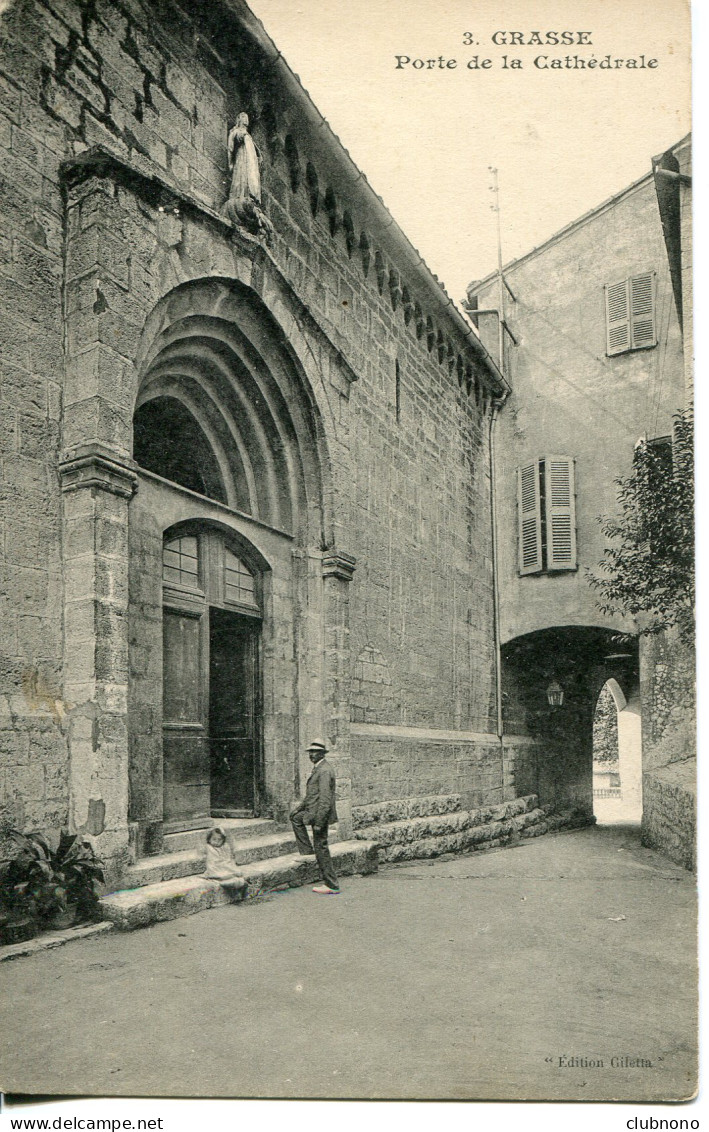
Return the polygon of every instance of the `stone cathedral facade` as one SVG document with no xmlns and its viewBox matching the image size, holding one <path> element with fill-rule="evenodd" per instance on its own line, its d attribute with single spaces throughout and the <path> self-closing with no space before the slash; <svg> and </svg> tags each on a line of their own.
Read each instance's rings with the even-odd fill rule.
<svg viewBox="0 0 709 1132">
<path fill-rule="evenodd" d="M 256 19 L 241 1 L 193 5 L 157 0 L 17 0 L 4 14 L 0 47 L 2 262 L 2 617 L 0 713 L 3 825 L 52 832 L 66 825 L 91 837 L 115 885 L 131 863 L 165 852 L 167 837 L 208 826 L 215 817 L 263 817 L 283 821 L 308 769 L 303 746 L 316 734 L 328 744 L 338 774 L 340 838 L 351 837 L 359 810 L 426 815 L 425 798 L 455 798 L 454 808 L 499 807 L 534 787 L 535 742 L 525 735 L 502 742 L 496 728 L 496 662 L 490 510 L 489 422 L 506 386 L 496 364 L 344 150 Z"/>
</svg>

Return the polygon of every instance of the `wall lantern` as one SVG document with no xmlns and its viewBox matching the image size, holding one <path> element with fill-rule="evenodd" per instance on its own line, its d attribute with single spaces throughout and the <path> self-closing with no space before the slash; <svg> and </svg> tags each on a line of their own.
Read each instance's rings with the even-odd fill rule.
<svg viewBox="0 0 709 1132">
<path fill-rule="evenodd" d="M 555 680 L 551 681 L 546 690 L 547 698 L 548 702 L 551 707 L 558 707 L 562 706 L 564 698 L 564 691 L 560 684 Z"/>
</svg>

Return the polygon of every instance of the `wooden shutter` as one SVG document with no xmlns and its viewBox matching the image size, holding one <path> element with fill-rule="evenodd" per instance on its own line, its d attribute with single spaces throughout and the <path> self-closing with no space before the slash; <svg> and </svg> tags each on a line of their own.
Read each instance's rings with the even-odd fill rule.
<svg viewBox="0 0 709 1132">
<path fill-rule="evenodd" d="M 574 490 L 574 463 L 571 458 L 564 456 L 546 456 L 545 461 L 545 503 L 547 558 L 547 571 L 576 569 L 575 495 Z"/>
<path fill-rule="evenodd" d="M 654 289 L 654 273 L 648 272 L 630 279 L 630 299 L 632 348 L 637 349 L 656 345 Z"/>
<path fill-rule="evenodd" d="M 628 285 L 628 280 L 619 283 L 605 286 L 607 345 L 607 354 L 611 355 L 626 351 L 631 347 L 630 307 Z"/>
<path fill-rule="evenodd" d="M 535 461 L 518 468 L 518 530 L 519 552 L 519 573 L 523 575 L 541 572 L 542 566 L 541 513 L 540 497 L 539 462 Z"/>
</svg>

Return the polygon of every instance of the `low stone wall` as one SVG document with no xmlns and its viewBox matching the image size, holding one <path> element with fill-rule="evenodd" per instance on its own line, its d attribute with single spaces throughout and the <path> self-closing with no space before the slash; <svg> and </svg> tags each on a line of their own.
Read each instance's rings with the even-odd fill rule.
<svg viewBox="0 0 709 1132">
<path fill-rule="evenodd" d="M 644 845 L 664 853 L 673 861 L 691 870 L 696 869 L 696 759 L 689 759 L 646 773 L 643 777 L 643 802 L 642 841 Z"/>
<path fill-rule="evenodd" d="M 562 828 L 585 824 L 588 818 L 571 808 L 555 812 L 551 805 L 540 807 L 535 794 L 501 804 L 467 811 L 454 806 L 456 796 L 440 799 L 420 799 L 418 808 L 413 800 L 393 801 L 355 810 L 356 820 L 366 822 L 355 833 L 356 838 L 366 838 L 379 844 L 380 860 L 392 862 L 435 857 L 447 853 L 455 853 L 500 847 Z M 439 803 L 434 812 L 420 813 L 425 801 Z M 449 809 L 441 804 L 450 801 Z"/>
<path fill-rule="evenodd" d="M 451 794 L 389 800 L 366 806 L 353 808 L 353 824 L 357 830 L 385 823 L 426 816 L 450 814 L 461 810 L 462 800 L 460 794 Z"/>
</svg>

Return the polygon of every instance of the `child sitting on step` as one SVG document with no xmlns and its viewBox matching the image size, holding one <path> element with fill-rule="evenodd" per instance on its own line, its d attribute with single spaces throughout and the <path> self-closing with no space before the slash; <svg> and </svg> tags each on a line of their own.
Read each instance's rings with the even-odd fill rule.
<svg viewBox="0 0 709 1132">
<path fill-rule="evenodd" d="M 221 826 L 214 826 L 207 835 L 207 852 L 206 867 L 203 875 L 207 878 L 217 880 L 232 898 L 238 895 L 245 896 L 247 889 L 247 881 L 239 872 L 230 846 L 224 830 Z"/>
</svg>

